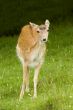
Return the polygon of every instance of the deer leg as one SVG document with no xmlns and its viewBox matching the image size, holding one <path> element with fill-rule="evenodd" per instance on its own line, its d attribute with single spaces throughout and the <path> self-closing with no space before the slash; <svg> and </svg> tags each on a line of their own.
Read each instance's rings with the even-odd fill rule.
<svg viewBox="0 0 73 110">
<path fill-rule="evenodd" d="M 29 69 L 27 65 L 24 65 L 23 68 L 23 81 L 20 94 L 20 99 L 22 99 L 25 91 L 25 89 L 28 93 L 29 89 Z"/>
<path fill-rule="evenodd" d="M 34 78 L 33 82 L 34 80 L 34 93 L 33 97 L 36 98 L 37 96 L 37 89 L 38 77 L 40 70 L 41 65 L 39 64 L 35 69 Z"/>
<path fill-rule="evenodd" d="M 27 67 L 27 70 L 25 78 L 26 89 L 25 90 L 28 94 L 29 90 L 29 67 Z"/>
</svg>

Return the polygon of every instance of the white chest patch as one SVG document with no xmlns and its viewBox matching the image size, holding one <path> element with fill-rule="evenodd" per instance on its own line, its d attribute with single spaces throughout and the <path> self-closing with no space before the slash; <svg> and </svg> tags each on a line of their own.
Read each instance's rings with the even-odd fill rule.
<svg viewBox="0 0 73 110">
<path fill-rule="evenodd" d="M 45 51 L 44 45 L 43 47 L 39 46 L 41 47 L 35 49 L 30 53 L 30 57 L 28 63 L 29 61 L 28 66 L 30 67 L 34 67 L 38 65 L 40 62 L 42 65 L 43 61 L 43 57 L 45 52 L 44 49 Z M 20 49 L 18 45 L 17 45 L 16 49 L 17 51 L 17 55 L 19 58 L 23 66 L 24 63 L 25 65 L 25 58 L 22 57 Z"/>
<path fill-rule="evenodd" d="M 40 47 L 36 49 L 30 54 L 30 59 L 29 66 L 32 67 L 33 67 L 39 64 L 39 63 L 43 63 L 43 58 L 44 54 L 45 50 L 44 52 L 44 47 Z"/>
</svg>

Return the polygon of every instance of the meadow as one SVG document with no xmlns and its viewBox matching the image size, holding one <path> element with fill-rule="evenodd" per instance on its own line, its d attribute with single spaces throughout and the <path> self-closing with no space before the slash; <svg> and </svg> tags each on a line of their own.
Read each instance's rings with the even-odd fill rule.
<svg viewBox="0 0 73 110">
<path fill-rule="evenodd" d="M 49 37 L 48 38 L 46 55 L 44 64 L 43 65 L 40 72 L 38 86 L 38 95 L 37 99 L 33 100 L 32 97 L 28 96 L 29 95 L 25 93 L 25 94 L 24 98 L 20 101 L 19 102 L 19 97 L 20 89 L 22 81 L 22 66 L 19 61 L 16 54 L 16 45 L 18 37 L 17 35 L 11 36 L 4 36 L 0 37 L 0 110 L 73 110 L 73 23 L 71 22 L 61 22 L 59 23 L 51 24 Z M 33 95 L 33 74 L 34 70 L 32 68 L 30 71 L 30 94 Z"/>
</svg>

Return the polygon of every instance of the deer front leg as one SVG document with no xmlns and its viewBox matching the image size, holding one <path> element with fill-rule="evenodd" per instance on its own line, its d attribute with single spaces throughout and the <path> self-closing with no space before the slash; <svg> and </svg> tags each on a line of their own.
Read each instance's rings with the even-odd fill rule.
<svg viewBox="0 0 73 110">
<path fill-rule="evenodd" d="M 34 79 L 34 93 L 33 98 L 36 98 L 37 96 L 37 89 L 38 77 L 40 71 L 41 65 L 40 64 L 35 68 Z"/>
<path fill-rule="evenodd" d="M 29 92 L 29 69 L 27 65 L 24 65 L 23 68 L 23 81 L 20 94 L 20 99 L 22 99 L 25 91 L 28 92 Z"/>
</svg>

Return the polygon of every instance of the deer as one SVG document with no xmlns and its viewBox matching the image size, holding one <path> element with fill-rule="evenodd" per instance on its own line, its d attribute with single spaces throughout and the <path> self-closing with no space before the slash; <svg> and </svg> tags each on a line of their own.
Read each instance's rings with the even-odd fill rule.
<svg viewBox="0 0 73 110">
<path fill-rule="evenodd" d="M 18 58 L 19 58 L 22 65 L 23 71 L 23 79 L 21 88 L 20 97 L 19 99 L 22 99 L 24 95 L 25 92 L 28 92 L 29 94 L 29 70 L 30 68 L 34 68 L 34 76 L 33 81 L 34 91 L 33 98 L 36 98 L 37 96 L 37 88 L 38 80 L 38 76 L 40 72 L 40 70 L 44 61 L 46 50 L 46 43 L 48 39 L 49 32 L 49 28 L 50 24 L 49 20 L 45 20 L 45 24 L 38 25 L 34 23 L 30 22 L 28 22 L 30 23 L 22 27 L 20 34 L 18 38 L 17 44 L 16 46 L 16 50 Z"/>
</svg>

